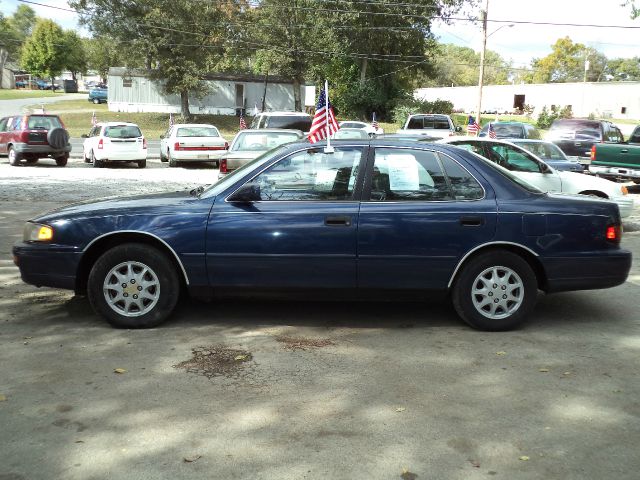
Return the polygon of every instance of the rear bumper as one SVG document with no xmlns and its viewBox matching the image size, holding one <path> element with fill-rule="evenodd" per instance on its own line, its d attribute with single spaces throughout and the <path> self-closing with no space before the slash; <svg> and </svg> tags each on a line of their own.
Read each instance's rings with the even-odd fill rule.
<svg viewBox="0 0 640 480">
<path fill-rule="evenodd" d="M 175 151 L 171 153 L 172 159 L 178 161 L 199 162 L 203 162 L 218 161 L 221 157 L 228 152 L 225 150 L 221 150 L 219 151 Z"/>
<path fill-rule="evenodd" d="M 596 255 L 584 255 L 569 257 L 547 257 L 543 259 L 543 265 L 547 278 L 546 291 L 550 293 L 565 291 L 599 289 L 614 287 L 625 282 L 631 269 L 632 257 L 631 252 L 624 250 L 616 250 L 611 253 L 604 253 L 600 252 Z"/>
<path fill-rule="evenodd" d="M 67 144 L 67 146 L 62 149 L 55 149 L 48 145 L 33 145 L 22 143 L 16 143 L 12 145 L 18 153 L 25 154 L 41 154 L 55 156 L 63 155 L 63 154 L 71 152 L 72 148 L 71 144 Z"/>
<path fill-rule="evenodd" d="M 107 162 L 116 162 L 120 161 L 125 162 L 131 162 L 143 160 L 147 160 L 147 152 L 145 149 L 144 151 L 132 152 L 102 152 L 94 153 L 96 159 L 100 161 Z"/>
<path fill-rule="evenodd" d="M 615 178 L 625 178 L 640 179 L 640 168 L 617 167 L 613 166 L 604 166 L 591 164 L 590 169 L 591 173 L 599 175 L 604 177 Z"/>
<path fill-rule="evenodd" d="M 20 270 L 22 280 L 26 283 L 40 287 L 44 286 L 49 287 L 74 290 L 76 285 L 76 276 L 77 268 L 81 258 L 81 253 L 76 248 L 52 245 L 30 244 L 21 242 L 14 245 L 13 250 L 14 261 Z"/>
</svg>

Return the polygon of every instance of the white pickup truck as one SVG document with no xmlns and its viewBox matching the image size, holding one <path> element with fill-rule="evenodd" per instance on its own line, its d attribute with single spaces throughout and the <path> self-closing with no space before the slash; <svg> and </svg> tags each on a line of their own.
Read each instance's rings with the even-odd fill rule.
<svg viewBox="0 0 640 480">
<path fill-rule="evenodd" d="M 437 139 L 448 137 L 462 131 L 461 127 L 455 126 L 450 116 L 442 114 L 414 114 L 409 116 L 403 128 L 397 131 L 398 134 L 422 136 L 430 137 Z"/>
</svg>

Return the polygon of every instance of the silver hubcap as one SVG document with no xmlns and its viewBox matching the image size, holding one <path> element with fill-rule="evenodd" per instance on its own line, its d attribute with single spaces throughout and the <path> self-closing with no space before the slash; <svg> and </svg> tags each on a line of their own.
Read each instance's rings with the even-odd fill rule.
<svg viewBox="0 0 640 480">
<path fill-rule="evenodd" d="M 524 285 L 519 275 L 508 267 L 498 266 L 487 268 L 477 276 L 472 285 L 471 295 L 473 303 L 478 312 L 484 316 L 491 319 L 503 319 L 511 315 L 518 310 L 522 303 L 524 298 Z"/>
<path fill-rule="evenodd" d="M 146 314 L 154 308 L 160 298 L 160 283 L 156 274 L 151 268 L 141 262 L 128 261 L 117 265 L 108 272 L 103 283 L 103 291 L 105 299 L 110 308 L 119 314 L 128 317 L 136 317 Z"/>
</svg>

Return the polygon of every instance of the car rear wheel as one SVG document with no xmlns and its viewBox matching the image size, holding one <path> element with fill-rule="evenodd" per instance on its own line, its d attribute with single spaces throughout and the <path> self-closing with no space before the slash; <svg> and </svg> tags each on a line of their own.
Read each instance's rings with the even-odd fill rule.
<svg viewBox="0 0 640 480">
<path fill-rule="evenodd" d="M 14 147 L 9 147 L 8 152 L 8 159 L 11 166 L 18 166 L 23 157 L 21 153 L 17 152 Z"/>
<path fill-rule="evenodd" d="M 94 168 L 101 168 L 104 166 L 104 162 L 101 160 L 96 159 L 93 150 L 90 153 L 90 161 L 93 165 Z"/>
<path fill-rule="evenodd" d="M 174 159 L 172 158 L 169 150 L 167 150 L 167 156 L 169 164 L 169 167 L 176 167 L 178 166 L 178 162 Z"/>
<path fill-rule="evenodd" d="M 96 98 L 94 98 L 93 101 L 94 104 L 100 104 L 100 100 Z"/>
<path fill-rule="evenodd" d="M 69 156 L 67 155 L 69 154 L 65 154 L 65 155 L 58 157 L 55 159 L 57 167 L 58 166 L 63 167 L 67 165 Z"/>
<path fill-rule="evenodd" d="M 179 297 L 180 283 L 177 271 L 168 257 L 156 248 L 140 244 L 130 243 L 117 246 L 104 253 L 95 263 L 89 275 L 87 292 L 90 303 L 96 312 L 105 318 L 113 326 L 119 328 L 149 328 L 159 325 L 172 313 Z"/>
<path fill-rule="evenodd" d="M 141 161 L 137 161 L 138 168 L 145 168 L 146 166 L 146 160 L 139 160 Z"/>
<path fill-rule="evenodd" d="M 528 262 L 516 254 L 506 251 L 491 251 L 477 256 L 464 265 L 453 286 L 452 297 L 454 307 L 462 319 L 474 328 L 489 331 L 501 331 L 513 329 L 522 323 L 535 306 L 537 294 L 537 282 L 535 274 Z"/>
</svg>

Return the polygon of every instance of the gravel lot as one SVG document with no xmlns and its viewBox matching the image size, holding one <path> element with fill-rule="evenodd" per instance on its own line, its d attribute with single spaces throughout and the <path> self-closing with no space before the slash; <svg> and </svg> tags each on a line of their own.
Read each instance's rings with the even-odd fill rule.
<svg viewBox="0 0 640 480">
<path fill-rule="evenodd" d="M 61 169 L 43 162 L 33 167 L 9 167 L 4 158 L 0 162 L 0 378 L 0 480 L 209 478 L 232 479 L 591 479 L 637 479 L 640 466 L 640 385 L 637 372 L 640 365 L 639 267 L 636 260 L 628 283 L 614 289 L 542 296 L 530 322 L 520 331 L 494 334 L 473 331 L 461 324 L 448 303 L 397 303 L 224 301 L 212 304 L 185 302 L 165 326 L 147 331 L 114 330 L 93 314 L 86 300 L 61 290 L 39 289 L 22 283 L 10 257 L 11 244 L 20 237 L 24 220 L 67 203 L 110 196 L 191 188 L 217 178 L 213 168 L 175 168 L 151 160 L 147 169 L 125 168 L 94 169 L 78 160 Z M 622 240 L 625 247 L 640 255 L 640 232 L 630 232 Z M 638 208 L 627 229 L 639 222 Z"/>
</svg>

